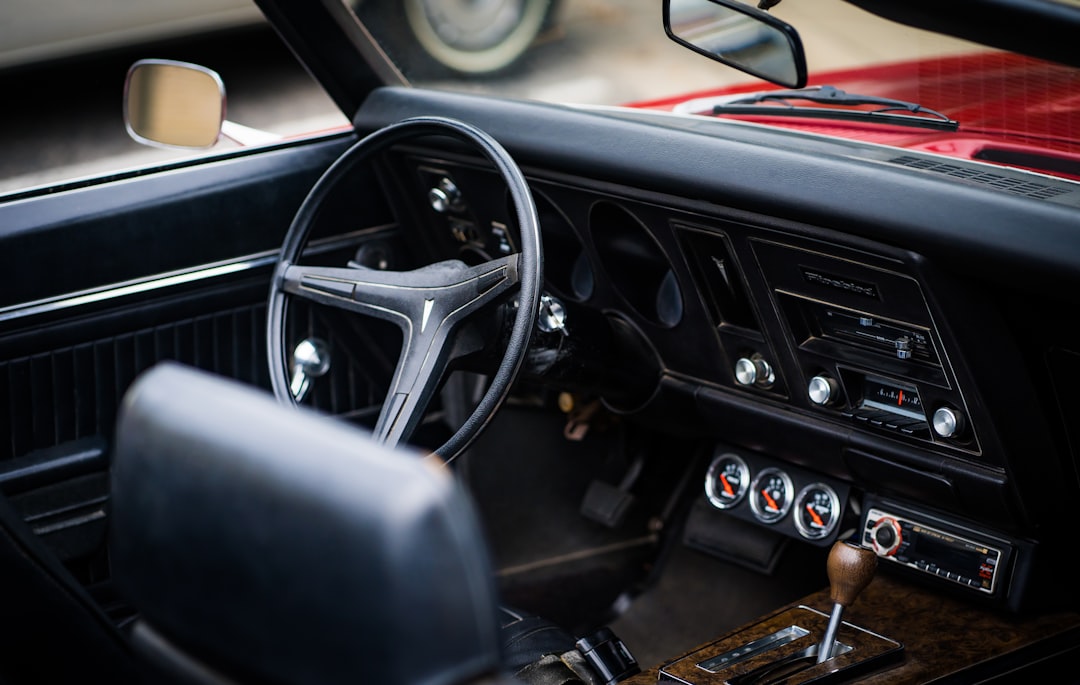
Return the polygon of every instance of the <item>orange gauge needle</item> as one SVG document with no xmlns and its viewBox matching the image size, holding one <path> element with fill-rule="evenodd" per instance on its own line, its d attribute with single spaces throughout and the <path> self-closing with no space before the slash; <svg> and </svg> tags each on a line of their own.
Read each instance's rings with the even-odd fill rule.
<svg viewBox="0 0 1080 685">
<path fill-rule="evenodd" d="M 767 490 L 762 489 L 761 493 L 767 501 L 770 508 L 774 510 L 780 510 L 776 502 L 770 495 Z"/>
<path fill-rule="evenodd" d="M 820 527 L 824 527 L 824 523 L 818 514 L 810 504 L 806 504 L 806 508 L 811 516 L 815 524 Z"/>
<path fill-rule="evenodd" d="M 725 493 L 730 496 L 734 495 L 734 491 L 732 487 L 724 474 L 721 474 L 720 477 Z"/>
</svg>

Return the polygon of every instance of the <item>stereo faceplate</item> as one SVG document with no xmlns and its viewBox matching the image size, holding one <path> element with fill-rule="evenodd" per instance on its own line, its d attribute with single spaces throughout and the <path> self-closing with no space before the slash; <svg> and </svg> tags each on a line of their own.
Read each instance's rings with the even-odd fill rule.
<svg viewBox="0 0 1080 685">
<path fill-rule="evenodd" d="M 1004 578 L 1013 547 L 1006 541 L 957 526 L 934 517 L 884 505 L 869 508 L 864 518 L 861 536 L 862 544 L 874 550 L 881 559 L 991 596 L 998 594 L 1005 585 Z"/>
</svg>

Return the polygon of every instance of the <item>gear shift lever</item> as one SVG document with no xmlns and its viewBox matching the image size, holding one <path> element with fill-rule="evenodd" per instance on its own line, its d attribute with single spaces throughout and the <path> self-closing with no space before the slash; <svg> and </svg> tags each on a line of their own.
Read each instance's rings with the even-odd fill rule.
<svg viewBox="0 0 1080 685">
<path fill-rule="evenodd" d="M 843 542 L 836 542 L 829 552 L 827 566 L 833 610 L 826 627 L 823 614 L 815 608 L 800 604 L 771 615 L 663 665 L 660 669 L 657 682 L 744 685 L 763 685 L 782 682 L 794 685 L 822 681 L 827 677 L 837 682 L 844 676 L 844 682 L 850 682 L 849 674 L 889 658 L 899 656 L 904 648 L 901 643 L 852 624 L 844 624 L 843 645 L 836 642 L 844 609 L 852 604 L 870 582 L 878 564 L 876 553 L 871 550 Z M 817 641 L 824 628 L 824 639 Z"/>
<path fill-rule="evenodd" d="M 827 571 L 830 582 L 830 598 L 834 603 L 825 634 L 818 648 L 817 663 L 821 663 L 831 658 L 836 635 L 844 608 L 851 605 L 872 579 L 877 565 L 877 556 L 872 550 L 856 546 L 839 540 L 833 546 L 827 559 Z"/>
</svg>

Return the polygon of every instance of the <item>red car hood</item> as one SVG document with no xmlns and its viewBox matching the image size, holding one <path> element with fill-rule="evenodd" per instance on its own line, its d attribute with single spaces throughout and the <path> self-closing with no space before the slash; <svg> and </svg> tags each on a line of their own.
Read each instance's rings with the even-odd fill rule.
<svg viewBox="0 0 1080 685">
<path fill-rule="evenodd" d="M 830 85 L 850 93 L 893 98 L 921 104 L 960 122 L 957 132 L 941 132 L 901 126 L 768 115 L 767 105 L 763 105 L 763 114 L 738 118 L 789 128 L 1034 170 L 1080 181 L 1080 70 L 1009 53 L 988 52 L 813 74 L 808 85 Z M 671 110 L 675 105 L 690 99 L 765 90 L 759 82 L 728 88 L 699 92 L 674 98 L 633 103 L 632 107 Z"/>
</svg>

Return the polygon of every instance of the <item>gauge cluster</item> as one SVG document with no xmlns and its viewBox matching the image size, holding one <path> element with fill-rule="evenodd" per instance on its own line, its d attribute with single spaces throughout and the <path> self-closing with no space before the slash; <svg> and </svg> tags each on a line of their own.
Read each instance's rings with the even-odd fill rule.
<svg viewBox="0 0 1080 685">
<path fill-rule="evenodd" d="M 782 534 L 824 546 L 833 542 L 852 525 L 847 520 L 849 488 L 845 483 L 829 479 L 805 469 L 757 454 L 717 444 L 705 475 L 704 488 L 706 499 L 715 509 L 774 530 Z"/>
</svg>

